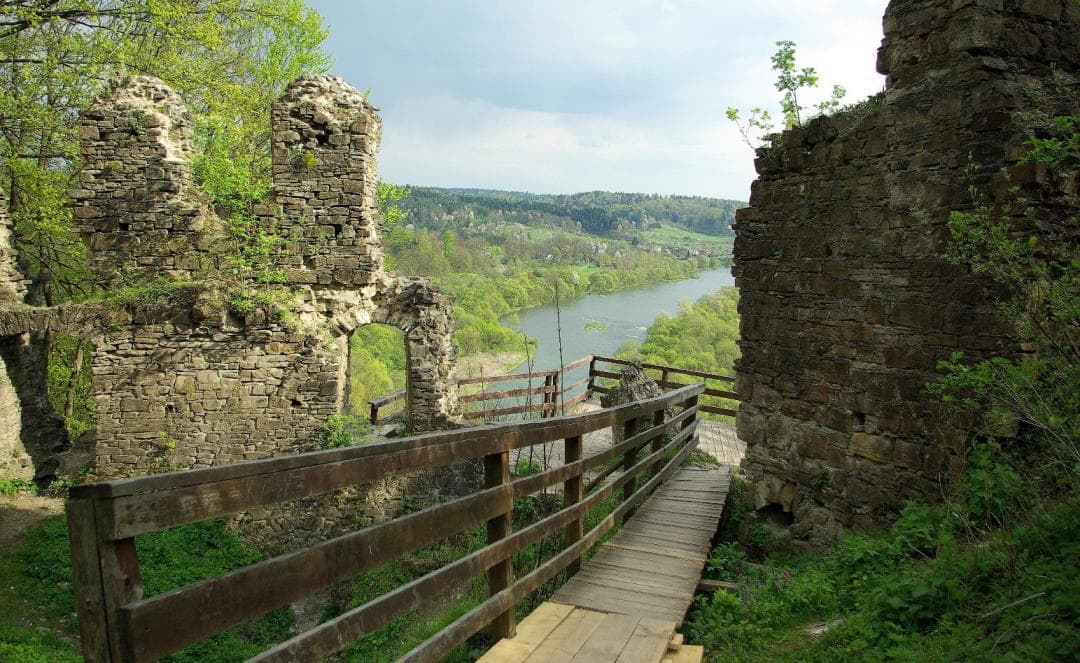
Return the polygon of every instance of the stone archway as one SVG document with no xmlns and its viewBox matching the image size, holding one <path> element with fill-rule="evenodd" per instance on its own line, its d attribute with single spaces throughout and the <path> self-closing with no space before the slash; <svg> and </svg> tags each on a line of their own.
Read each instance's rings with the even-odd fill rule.
<svg viewBox="0 0 1080 663">
<path fill-rule="evenodd" d="M 372 322 L 383 322 L 404 331 L 406 359 L 406 402 L 407 416 L 412 430 L 434 430 L 456 424 L 459 407 L 456 381 L 452 378 L 457 354 L 452 342 L 453 329 L 452 306 L 449 297 L 433 287 L 424 279 L 399 278 L 394 280 L 383 296 L 376 300 L 376 309 L 372 315 Z"/>
</svg>

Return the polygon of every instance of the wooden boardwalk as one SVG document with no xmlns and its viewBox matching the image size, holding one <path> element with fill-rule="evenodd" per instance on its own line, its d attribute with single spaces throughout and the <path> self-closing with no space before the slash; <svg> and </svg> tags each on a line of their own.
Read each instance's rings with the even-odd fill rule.
<svg viewBox="0 0 1080 663">
<path fill-rule="evenodd" d="M 547 602 L 522 621 L 514 638 L 501 640 L 481 660 L 485 663 L 564 661 L 658 663 L 662 661 L 700 661 L 700 648 L 676 645 L 682 638 L 675 635 L 693 598 L 728 489 L 730 468 L 711 470 L 683 467 L 635 512 L 614 538 L 603 544 L 596 554 Z"/>
</svg>

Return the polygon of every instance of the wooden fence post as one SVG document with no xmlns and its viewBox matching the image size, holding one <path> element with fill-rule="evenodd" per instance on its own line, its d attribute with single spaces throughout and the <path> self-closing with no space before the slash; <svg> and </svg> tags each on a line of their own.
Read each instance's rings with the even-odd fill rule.
<svg viewBox="0 0 1080 663">
<path fill-rule="evenodd" d="M 556 416 L 560 414 L 565 414 L 565 412 L 560 410 L 559 404 L 560 402 L 560 396 L 559 392 L 560 386 L 560 372 L 553 373 L 551 377 L 552 383 L 551 399 L 552 407 L 552 412 L 550 416 Z"/>
<path fill-rule="evenodd" d="M 588 396 L 587 398 L 591 398 L 595 387 L 595 379 L 596 363 L 597 361 L 595 356 L 593 356 L 590 361 L 589 366 L 589 380 L 587 384 L 586 389 Z"/>
<path fill-rule="evenodd" d="M 582 501 L 584 493 L 584 485 L 582 473 L 568 479 L 564 482 L 563 509 Z M 582 436 L 578 435 L 564 439 L 564 464 L 579 461 L 582 457 Z M 582 516 L 569 523 L 565 528 L 565 546 L 568 547 L 581 539 L 584 532 L 584 517 Z M 581 557 L 579 556 L 567 567 L 568 577 L 575 574 L 581 569 Z"/>
<path fill-rule="evenodd" d="M 687 427 L 692 425 L 697 419 L 697 413 L 694 413 L 683 422 L 682 426 L 683 430 Z M 694 396 L 686 401 L 686 407 L 691 408 L 699 404 L 699 396 Z M 688 440 L 687 444 L 695 448 L 698 443 L 698 434 L 696 430 L 693 437 Z"/>
<path fill-rule="evenodd" d="M 654 428 L 660 427 L 664 425 L 666 418 L 666 409 L 660 409 L 654 415 L 652 423 Z M 665 445 L 664 434 L 660 434 L 651 441 L 650 450 L 652 454 L 658 451 Z M 657 463 L 650 470 L 650 476 L 654 476 L 659 473 L 662 464 Z"/>
<path fill-rule="evenodd" d="M 108 625 L 106 619 L 104 589 L 101 580 L 93 499 L 88 497 L 70 499 L 66 505 L 73 569 L 72 586 L 78 618 L 84 659 L 89 662 L 100 663 L 112 660 L 108 639 Z"/>
<path fill-rule="evenodd" d="M 551 375 L 545 375 L 544 390 L 542 397 L 542 405 L 540 411 L 540 418 L 548 418 L 548 405 L 550 401 L 551 395 L 549 388 L 551 385 Z"/>
<path fill-rule="evenodd" d="M 67 502 L 68 523 L 73 565 L 73 587 L 85 660 L 98 662 L 131 660 L 129 634 L 122 632 L 120 613 L 124 605 L 141 599 L 144 594 L 133 537 L 120 540 L 107 540 L 102 534 L 103 519 L 100 506 L 92 495 L 77 495 Z"/>
<path fill-rule="evenodd" d="M 640 428 L 640 422 L 638 418 L 631 418 L 625 422 L 622 440 L 627 440 L 638 433 Z M 636 461 L 638 455 L 638 449 L 632 449 L 625 453 L 623 459 L 623 468 L 624 472 L 632 468 Z M 637 477 L 635 476 L 624 484 L 622 492 L 622 500 L 625 501 L 633 495 L 637 487 Z M 633 510 L 629 510 L 620 518 L 618 523 L 621 527 L 630 516 Z"/>
<path fill-rule="evenodd" d="M 378 418 L 379 406 L 374 402 L 369 401 L 370 409 L 370 415 L 369 419 L 372 426 L 378 425 Z"/>
<path fill-rule="evenodd" d="M 510 472 L 509 451 L 484 456 L 485 474 L 485 488 L 493 488 L 510 482 Z M 504 512 L 487 521 L 487 543 L 492 544 L 512 534 L 513 499 L 511 494 L 507 501 Z M 493 596 L 513 583 L 512 559 L 509 557 L 488 569 L 489 596 Z M 497 616 L 491 623 L 491 634 L 496 639 L 513 637 L 515 632 L 515 609 L 512 605 L 509 610 Z"/>
</svg>

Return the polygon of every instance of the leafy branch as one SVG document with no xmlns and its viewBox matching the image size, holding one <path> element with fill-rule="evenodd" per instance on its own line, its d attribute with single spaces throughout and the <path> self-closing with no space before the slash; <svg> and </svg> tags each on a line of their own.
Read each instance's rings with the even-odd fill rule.
<svg viewBox="0 0 1080 663">
<path fill-rule="evenodd" d="M 783 130 L 803 125 L 803 112 L 809 108 L 799 102 L 800 91 L 818 86 L 819 78 L 814 67 L 797 68 L 795 54 L 795 42 L 788 40 L 776 41 L 777 51 L 771 56 L 772 68 L 778 74 L 773 86 L 782 94 L 780 102 L 783 120 Z M 758 107 L 752 108 L 748 117 L 743 117 L 739 108 L 727 107 L 726 118 L 735 123 L 745 143 L 752 148 L 758 148 L 771 141 L 777 132 L 773 117 L 768 111 Z M 814 106 L 819 114 L 827 114 L 837 110 L 847 91 L 841 85 L 834 85 L 830 97 Z M 756 137 L 750 132 L 761 132 Z"/>
</svg>

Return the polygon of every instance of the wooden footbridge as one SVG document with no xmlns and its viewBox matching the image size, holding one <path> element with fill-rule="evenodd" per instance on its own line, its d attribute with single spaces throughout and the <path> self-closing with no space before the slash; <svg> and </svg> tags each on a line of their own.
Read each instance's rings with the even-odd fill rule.
<svg viewBox="0 0 1080 663">
<path fill-rule="evenodd" d="M 491 424 L 358 446 L 74 487 L 68 507 L 74 569 L 73 580 L 84 654 L 89 661 L 152 661 L 352 578 L 364 572 L 478 526 L 486 527 L 486 546 L 302 633 L 251 659 L 259 661 L 313 661 L 330 657 L 404 613 L 424 608 L 441 595 L 462 590 L 476 575 L 487 575 L 487 599 L 402 657 L 405 661 L 437 661 L 484 628 L 499 639 L 484 661 L 625 661 L 700 660 L 700 649 L 679 645 L 676 631 L 693 597 L 727 490 L 728 471 L 683 467 L 699 439 L 699 411 L 723 409 L 699 403 L 704 396 L 731 398 L 735 394 L 698 384 L 671 383 L 668 375 L 683 373 L 727 382 L 731 379 L 657 366 L 666 371 L 661 382 L 671 390 L 659 396 L 615 407 L 524 422 Z M 134 537 L 142 534 L 316 496 L 402 474 L 431 470 L 469 459 L 483 460 L 483 482 L 469 494 L 155 596 L 144 596 Z M 513 528 L 514 502 L 551 487 L 562 493 L 561 507 L 536 521 Z M 511 452 L 554 443 L 561 448 L 557 458 L 526 477 L 511 475 Z M 515 575 L 513 555 L 551 535 L 562 539 L 560 549 L 528 573 Z M 518 626 L 514 607 L 550 581 L 570 578 Z M 618 375 L 596 368 L 606 358 L 589 358 L 588 391 L 604 390 L 594 379 Z M 586 443 L 606 431 L 614 434 L 600 447 Z"/>
</svg>

